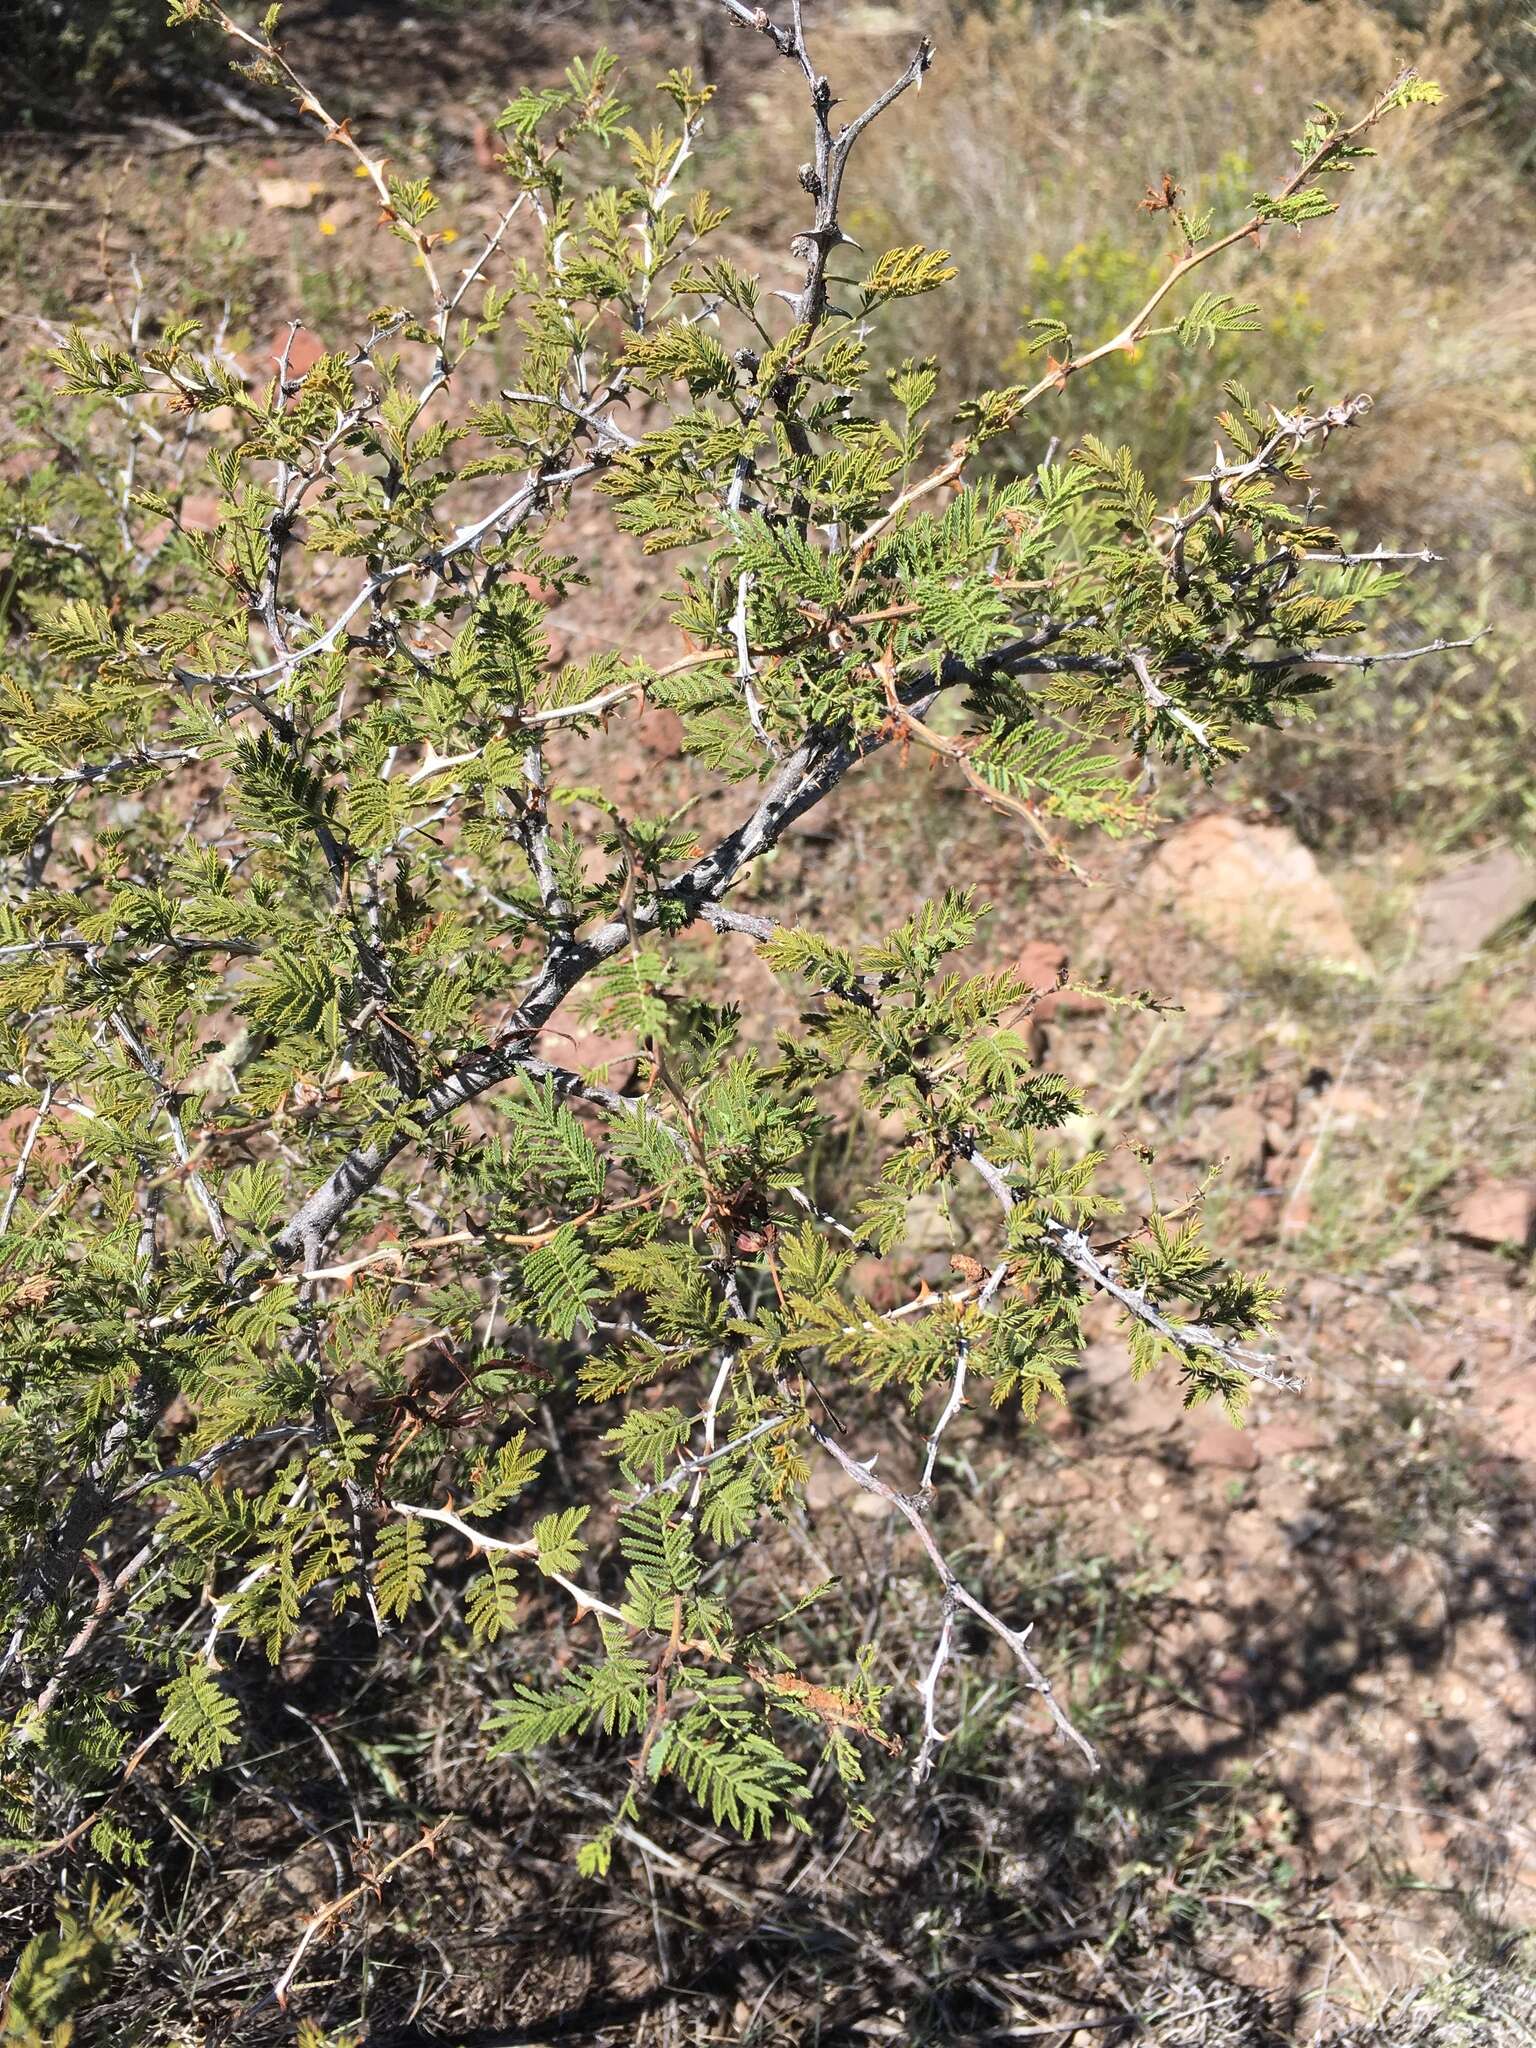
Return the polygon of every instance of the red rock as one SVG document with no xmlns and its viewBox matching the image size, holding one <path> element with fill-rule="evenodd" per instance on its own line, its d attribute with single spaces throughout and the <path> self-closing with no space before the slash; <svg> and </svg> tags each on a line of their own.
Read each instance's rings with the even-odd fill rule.
<svg viewBox="0 0 1536 2048">
<path fill-rule="evenodd" d="M 575 1069 L 588 1076 L 600 1068 L 604 1073 L 600 1084 L 621 1092 L 634 1076 L 638 1060 L 638 1043 L 630 1034 L 614 1038 L 574 1023 L 569 1030 L 552 1025 L 540 1033 L 537 1045 L 538 1056 L 554 1065 Z"/>
<path fill-rule="evenodd" d="M 1229 1425 L 1219 1424 L 1202 1429 L 1193 1439 L 1188 1454 L 1191 1466 L 1204 1469 L 1244 1472 L 1255 1470 L 1260 1463 L 1260 1454 L 1252 1435 L 1237 1430 Z"/>
<path fill-rule="evenodd" d="M 239 363 L 248 382 L 261 392 L 278 373 L 286 348 L 287 352 L 287 375 L 290 382 L 303 377 L 326 352 L 324 342 L 304 328 L 293 331 L 287 321 L 273 328 L 269 340 L 240 355 Z"/>
<path fill-rule="evenodd" d="M 812 1514 L 841 1510 L 869 1520 L 880 1519 L 892 1512 L 891 1503 L 885 1498 L 861 1486 L 841 1469 L 826 1461 L 815 1466 L 805 1492 L 805 1504 Z"/>
<path fill-rule="evenodd" d="M 1246 1246 L 1262 1244 L 1273 1240 L 1278 1231 L 1280 1216 L 1280 1198 L 1274 1195 L 1254 1194 L 1244 1203 L 1237 1220 L 1236 1232 L 1239 1242 Z"/>
<path fill-rule="evenodd" d="M 646 710 L 636 723 L 636 734 L 642 747 L 656 760 L 671 760 L 680 758 L 684 750 L 685 731 L 681 719 L 670 709 L 654 707 Z"/>
<path fill-rule="evenodd" d="M 289 327 L 285 324 L 274 330 L 268 349 L 268 359 L 263 366 L 263 375 L 273 374 L 283 361 L 285 349 L 287 354 L 287 376 L 290 381 L 305 376 L 327 352 L 323 343 L 307 329 L 300 328 L 289 343 Z"/>
<path fill-rule="evenodd" d="M 1428 1384 L 1449 1387 L 1460 1381 L 1467 1363 L 1467 1355 L 1462 1349 L 1442 1343 L 1423 1348 L 1412 1360 L 1411 1370 L 1420 1381 Z"/>
<path fill-rule="evenodd" d="M 1251 1433 L 1251 1443 L 1258 1460 L 1303 1454 L 1326 1449 L 1331 1439 L 1320 1424 L 1304 1421 L 1281 1421 L 1256 1427 Z"/>
<path fill-rule="evenodd" d="M 1069 966 L 1066 947 L 1047 940 L 1030 940 L 1025 943 L 1014 963 L 1015 969 L 1037 994 L 1029 1014 L 1034 1057 L 1039 1060 L 1045 1054 L 1046 1040 L 1042 1027 L 1053 1019 L 1061 1008 L 1062 998 L 1057 985 Z"/>
<path fill-rule="evenodd" d="M 1137 1382 L 1125 1378 L 1123 1364 L 1121 1381 L 1111 1392 L 1114 1419 L 1119 1429 L 1139 1435 L 1167 1435 L 1184 1429 L 1184 1413 L 1180 1406 L 1177 1389 L 1158 1375 Z"/>
<path fill-rule="evenodd" d="M 182 499 L 179 510 L 181 524 L 187 530 L 199 532 L 211 532 L 217 527 L 223 508 L 223 500 L 212 494 L 191 494 Z"/>
<path fill-rule="evenodd" d="M 1080 1434 L 1080 1424 L 1076 1415 L 1070 1407 L 1061 1404 L 1047 1396 L 1042 1401 L 1037 1414 L 1038 1425 L 1044 1435 L 1058 1441 L 1073 1438 Z"/>
<path fill-rule="evenodd" d="M 1486 1383 L 1477 1392 L 1477 1407 L 1491 1419 L 1491 1447 L 1498 1457 L 1536 1462 L 1536 1372 L 1528 1368 L 1515 1368 Z"/>
<path fill-rule="evenodd" d="M 1460 1201 L 1451 1224 L 1454 1234 L 1480 1246 L 1493 1247 L 1511 1245 L 1523 1252 L 1536 1247 L 1536 1188 L 1529 1184 L 1487 1180 Z"/>
<path fill-rule="evenodd" d="M 872 1256 L 859 1259 L 851 1269 L 850 1278 L 853 1288 L 877 1311 L 883 1312 L 898 1305 L 905 1298 L 907 1291 L 900 1275 L 888 1260 Z"/>
<path fill-rule="evenodd" d="M 1212 1120 L 1207 1132 L 1208 1150 L 1225 1160 L 1229 1175 L 1233 1180 L 1256 1177 L 1263 1167 L 1268 1147 L 1266 1121 L 1259 1111 L 1243 1103 L 1236 1103 L 1223 1110 Z"/>
<path fill-rule="evenodd" d="M 283 176 L 256 179 L 257 196 L 263 208 L 269 211 L 284 211 L 303 212 L 311 209 L 322 187 L 315 181 Z"/>
<path fill-rule="evenodd" d="M 1272 1129 L 1287 1133 L 1295 1127 L 1297 1110 L 1297 1089 L 1294 1080 L 1279 1076 L 1274 1076 L 1265 1081 L 1258 1093 L 1257 1102 Z M 1283 1141 L 1272 1137 L 1270 1141 L 1273 1148 L 1279 1150 Z"/>
<path fill-rule="evenodd" d="M 1057 1506 L 1089 1500 L 1098 1491 L 1091 1476 L 1087 1472 L 1070 1470 L 1052 1476 L 1049 1482 L 1049 1491 L 1042 1499 L 1042 1505 Z"/>
<path fill-rule="evenodd" d="M 174 1437 L 190 1427 L 196 1421 L 196 1413 L 183 1394 L 177 1393 L 162 1413 L 157 1428 L 157 1434 L 164 1438 Z"/>
<path fill-rule="evenodd" d="M 1304 1188 L 1299 1194 L 1294 1196 L 1283 1209 L 1280 1219 L 1280 1233 L 1282 1237 L 1291 1238 L 1301 1235 L 1310 1225 L 1312 1218 L 1312 1206 L 1310 1192 Z"/>
<path fill-rule="evenodd" d="M 1101 1007 L 1101 999 L 1090 990 L 1058 987 L 1061 976 L 1068 970 L 1069 956 L 1066 947 L 1052 941 L 1038 939 L 1026 941 L 1012 965 L 1032 989 L 1040 992 L 1030 1013 L 1032 1023 L 1042 1025 L 1059 1015 L 1082 1016 L 1094 1014 Z"/>
<path fill-rule="evenodd" d="M 1307 848 L 1286 829 L 1215 813 L 1192 820 L 1169 836 L 1142 872 L 1141 884 L 1147 900 L 1170 906 L 1219 946 L 1243 956 L 1281 946 L 1308 960 L 1360 975 L 1373 974 L 1373 964 L 1354 935 L 1339 898 Z"/>
<path fill-rule="evenodd" d="M 1041 939 L 1030 939 L 1022 946 L 1014 963 L 1015 970 L 1032 988 L 1042 991 L 1053 990 L 1068 965 L 1068 950 L 1057 942 Z"/>
<path fill-rule="evenodd" d="M 1412 979 L 1430 989 L 1446 986 L 1475 954 L 1536 899 L 1536 866 L 1507 846 L 1481 855 L 1429 883 L 1420 893 L 1417 905 L 1419 925 L 1417 950 L 1411 965 Z"/>
<path fill-rule="evenodd" d="M 1360 1122 L 1381 1120 L 1388 1113 L 1381 1103 L 1364 1089 L 1344 1084 L 1338 1084 L 1328 1089 L 1323 1101 L 1323 1112 L 1336 1127 L 1350 1129 Z"/>
<path fill-rule="evenodd" d="M 1213 1024 L 1223 1017 L 1230 1006 L 1228 997 L 1223 991 L 1198 985 L 1189 985 L 1180 990 L 1179 1005 L 1191 1022 Z"/>
</svg>

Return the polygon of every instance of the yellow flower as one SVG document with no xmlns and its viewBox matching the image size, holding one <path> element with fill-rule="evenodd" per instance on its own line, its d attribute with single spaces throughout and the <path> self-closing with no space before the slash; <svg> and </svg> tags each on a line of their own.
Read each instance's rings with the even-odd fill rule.
<svg viewBox="0 0 1536 2048">
<path fill-rule="evenodd" d="M 318 223 L 319 231 L 323 236 L 334 236 L 337 232 L 337 224 L 329 218 L 324 218 Z"/>
<path fill-rule="evenodd" d="M 450 245 L 458 239 L 458 231 L 450 227 L 442 230 L 438 238 L 443 245 Z"/>
</svg>

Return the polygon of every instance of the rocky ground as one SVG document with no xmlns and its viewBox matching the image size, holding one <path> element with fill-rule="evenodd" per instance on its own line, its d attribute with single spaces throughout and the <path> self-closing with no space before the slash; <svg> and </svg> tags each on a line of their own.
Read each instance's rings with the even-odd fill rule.
<svg viewBox="0 0 1536 2048">
<path fill-rule="evenodd" d="M 1530 1284 L 1536 1241 L 1536 869 L 1502 842 L 1441 856 L 1412 834 L 1332 865 L 1302 844 L 1280 806 L 1174 791 L 1161 837 L 1110 852 L 1086 887 L 1051 872 L 925 765 L 889 757 L 797 834 L 753 886 L 758 905 L 846 936 L 868 936 L 944 883 L 974 883 L 997 907 L 986 946 L 1038 976 L 1043 1056 L 1086 1088 L 1089 1106 L 1070 1142 L 1112 1148 L 1128 1202 L 1205 1200 L 1217 1244 L 1287 1282 L 1282 1344 L 1305 1383 L 1299 1395 L 1265 1399 L 1242 1432 L 1129 1375 L 1110 1321 L 1099 1321 L 1068 1404 L 1031 1430 L 976 1412 L 952 1430 L 945 1515 L 994 1582 L 1038 1617 L 1036 1650 L 1067 1682 L 1113 1765 L 1105 1793 L 1041 1791 L 1062 1770 L 1027 1703 L 1007 1699 L 984 1660 L 956 1715 L 953 1770 L 919 1812 L 894 1768 L 869 1793 L 890 1824 L 870 1842 L 847 1834 L 756 1875 L 846 1930 L 875 1988 L 833 2039 L 902 2038 L 911 1979 L 947 1983 L 944 1955 L 963 1956 L 1003 2030 L 931 2037 L 1095 2042 L 1132 1997 L 1169 2044 L 1327 2039 L 1452 1962 L 1501 1963 L 1536 1918 L 1536 1829 L 1532 1823 L 1536 1339 Z M 191 287 L 252 377 L 268 374 L 277 329 L 242 305 L 301 307 L 309 324 L 291 364 L 343 334 L 372 287 L 336 257 L 369 210 L 331 152 L 239 117 L 209 134 L 157 116 L 108 148 L 36 145 L 9 172 L 1 380 L 14 392 L 24 350 L 74 312 L 104 306 L 101 261 L 168 303 Z M 711 2010 L 715 2039 L 808 2040 L 806 1964 L 782 1962 L 772 1903 L 702 1843 L 690 1868 L 644 1865 L 661 1889 L 637 1919 L 566 1908 L 495 2011 L 524 2013 L 527 2039 L 666 2039 L 654 1991 L 694 1937 L 748 1961 Z M 489 216 L 481 78 L 423 13 L 384 35 L 375 16 L 354 11 L 330 55 L 399 144 L 435 158 L 458 233 Z M 808 1581 L 828 1563 L 914 1614 L 883 1675 L 908 1685 L 924 1649 L 925 1591 L 880 1503 L 831 1480 L 786 1541 Z M 673 649 L 651 571 L 619 550 L 550 623 L 566 648 Z M 599 743 L 615 792 L 646 782 L 690 801 L 702 835 L 740 800 L 697 786 L 668 715 L 649 713 Z M 1012 2005 L 1045 1971 L 967 1923 L 1038 1929 L 1059 1904 L 1082 1936 L 1052 1982 L 1087 2018 L 1026 2025 Z M 946 1830 L 975 1852 L 978 1890 L 943 1895 L 925 1932 L 909 1885 Z M 752 1027 L 766 1036 L 789 1012 L 747 950 L 727 955 Z M 503 54 L 507 71 L 556 63 L 570 35 L 548 19 Z M 1117 1970 L 1127 1927 L 1149 1953 L 1200 1957 L 1199 1977 Z M 937 1210 L 919 1254 L 936 1283 L 960 1244 Z M 1466 2040 L 1536 2039 L 1505 1989 L 1509 2018 Z M 578 2025 L 587 1999 L 634 2003 L 627 2018 Z M 561 1059 L 626 1058 L 572 1030 Z M 1386 2039 L 1429 2040 L 1406 2003 Z M 1107 1005 L 1099 989 L 1150 991 L 1153 1007 Z M 401 37 L 424 88 L 401 93 Z M 446 1806 L 472 1797 L 462 1773 L 441 1787 Z M 528 1876 L 527 1860 L 505 1876 L 503 1908 Z"/>
</svg>

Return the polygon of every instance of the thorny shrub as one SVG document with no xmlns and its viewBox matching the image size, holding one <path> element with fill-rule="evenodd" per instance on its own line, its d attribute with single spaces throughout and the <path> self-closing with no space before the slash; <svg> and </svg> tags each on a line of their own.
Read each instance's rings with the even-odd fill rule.
<svg viewBox="0 0 1536 2048">
<path fill-rule="evenodd" d="M 347 1612 L 408 1639 L 430 1576 L 472 1555 L 459 1626 L 506 1657 L 493 1754 L 586 1739 L 611 1757 L 612 1815 L 578 1851 L 593 1874 L 646 1802 L 680 1795 L 746 1837 L 794 1826 L 819 1755 L 857 1800 L 868 1745 L 901 1746 L 921 1784 L 943 1742 L 953 1662 L 990 1634 L 1086 1766 L 1096 1763 L 1021 1624 L 991 1610 L 947 1556 L 937 1511 L 944 1433 L 964 1404 L 1057 1401 L 1093 1293 L 1117 1306 L 1131 1365 L 1239 1418 L 1252 1384 L 1286 1379 L 1261 1343 L 1275 1292 L 1211 1256 L 1194 1212 L 1113 1220 L 1096 1161 L 1052 1145 L 1079 1098 L 1032 1050 L 1028 978 L 963 966 L 986 909 L 952 876 L 897 929 L 850 944 L 752 911 L 751 874 L 795 824 L 887 747 L 931 752 L 1039 862 L 1146 823 L 1159 760 L 1211 774 L 1374 653 L 1358 637 L 1413 555 L 1350 554 L 1324 520 L 1310 466 L 1365 422 L 1366 397 L 1227 393 L 1211 469 L 1161 504 L 1129 451 L 1092 437 L 1005 481 L 988 457 L 1089 369 L 1154 348 L 1237 351 L 1258 314 L 1211 283 L 1213 260 L 1330 214 L 1381 119 L 1438 94 L 1407 72 L 1353 116 L 1312 108 L 1286 170 L 1216 218 L 1165 183 L 1146 195 L 1170 260 L 1112 334 L 1076 334 L 1063 310 L 1036 321 L 1021 382 L 947 393 L 937 363 L 881 356 L 882 317 L 953 276 L 943 249 L 858 252 L 838 224 L 860 136 L 923 81 L 931 46 L 846 122 L 800 23 L 720 0 L 810 107 L 795 288 L 773 290 L 719 249 L 724 212 L 698 180 L 711 93 L 681 69 L 632 117 L 607 54 L 513 100 L 499 120 L 506 212 L 468 264 L 437 235 L 430 185 L 396 175 L 288 66 L 274 9 L 252 29 L 209 0 L 176 1 L 237 44 L 246 81 L 285 90 L 373 185 L 410 300 L 379 307 L 351 346 L 254 388 L 200 326 L 125 308 L 121 333 L 75 332 L 53 358 L 87 462 L 51 462 L 4 486 L 10 669 L 3 682 L 3 1103 L 13 1163 L 0 1191 L 6 1828 L 16 1846 L 131 1872 L 146 1857 L 131 1793 L 158 1766 L 211 1781 L 241 1758 L 241 1661 L 282 1658 L 314 1616 Z M 799 1668 L 787 1622 L 836 1586 L 737 1602 L 754 1539 L 800 1495 L 819 1460 L 888 1503 L 933 1571 L 932 1653 L 914 1700 L 891 1699 L 868 1650 L 842 1669 Z M 671 553 L 676 659 L 553 658 L 543 606 L 595 568 L 571 509 L 588 500 L 651 554 Z M 742 791 L 736 823 L 716 840 L 603 784 L 592 736 L 648 705 L 676 713 L 699 776 Z M 876 1308 L 869 1262 L 900 1263 L 910 1210 L 939 1201 L 963 1233 L 950 1286 Z M 766 1055 L 709 977 L 727 947 L 755 946 L 804 1007 Z M 13 2023 L 45 2032 L 76 1948 L 90 1961 L 115 1902 L 38 1940 L 15 1981 Z M 921 1413 L 927 1454 L 913 1471 L 877 1470 L 858 1430 L 878 1396 Z M 551 1062 L 543 1032 L 573 1016 L 637 1050 L 627 1079 Z M 609 1482 L 573 1499 L 558 1448 L 576 1402 L 601 1414 Z M 878 1165 L 831 1213 L 824 1137 L 852 1117 L 879 1135 Z M 587 1646 L 551 1686 L 521 1679 L 557 1618 Z M 476 355 L 496 364 L 497 400 L 456 404 Z M 186 516 L 199 455 L 218 521 Z"/>
<path fill-rule="evenodd" d="M 1306 377 L 1322 390 L 1369 389 L 1380 401 L 1369 432 L 1328 476 L 1329 517 L 1367 548 L 1393 533 L 1424 532 L 1445 560 L 1401 595 L 1391 630 L 1398 645 L 1469 632 L 1496 600 L 1500 631 L 1445 661 L 1362 674 L 1311 727 L 1264 736 L 1225 788 L 1226 802 L 1275 806 L 1310 845 L 1361 851 L 1404 829 L 1437 854 L 1536 831 L 1530 696 L 1519 657 L 1533 592 L 1528 571 L 1529 448 L 1536 437 L 1536 269 L 1531 265 L 1533 189 L 1488 105 L 1494 10 L 1400 8 L 1401 26 L 1367 0 L 1233 7 L 1144 0 L 1128 8 L 956 8 L 953 40 L 918 101 L 869 135 L 843 225 L 869 248 L 924 238 L 947 246 L 960 273 L 950 290 L 892 307 L 887 332 L 905 354 L 941 353 L 949 379 L 982 385 L 1014 377 L 1027 316 L 1058 313 L 1080 333 L 1114 332 L 1160 272 L 1163 218 L 1136 203 L 1170 169 L 1186 204 L 1228 217 L 1286 147 L 1298 101 L 1312 92 L 1347 106 L 1410 59 L 1446 84 L 1447 112 L 1402 130 L 1342 218 L 1233 250 L 1223 259 L 1222 284 L 1239 297 L 1262 299 L 1264 329 L 1197 351 L 1152 347 L 1104 362 L 987 452 L 998 469 L 1013 474 L 1086 431 L 1131 444 L 1154 491 L 1165 494 L 1208 461 L 1208 424 L 1232 375 L 1271 395 Z M 745 144 L 729 194 L 755 226 L 773 219 L 770 195 L 755 196 Z M 841 36 L 832 68 L 867 86 L 875 75 L 868 37 Z M 765 108 L 762 117 L 787 147 L 791 110 Z M 1483 225 L 1476 237 L 1456 231 L 1469 214 Z M 1509 40 L 1523 37 L 1506 7 Z"/>
</svg>

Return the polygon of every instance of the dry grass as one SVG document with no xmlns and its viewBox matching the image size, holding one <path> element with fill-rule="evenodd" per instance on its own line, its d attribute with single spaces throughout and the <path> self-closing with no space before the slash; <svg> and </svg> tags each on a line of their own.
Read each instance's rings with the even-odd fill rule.
<svg viewBox="0 0 1536 2048">
<path fill-rule="evenodd" d="M 1411 35 L 1359 0 L 1185 9 L 1157 0 L 1127 12 L 1063 11 L 1046 26 L 1022 9 L 966 14 L 904 121 L 869 138 L 850 228 L 873 245 L 922 239 L 951 248 L 962 273 L 931 331 L 921 304 L 912 312 L 912 342 L 936 349 L 956 389 L 1011 374 L 1040 273 L 1104 234 L 1156 265 L 1164 236 L 1137 205 L 1165 169 L 1180 178 L 1189 206 L 1236 201 L 1275 179 L 1312 98 L 1358 105 L 1410 59 L 1448 89 L 1438 116 L 1382 131 L 1382 158 L 1356 176 L 1341 215 L 1298 236 L 1280 232 L 1228 270 L 1219 283 L 1283 316 L 1277 362 L 1262 339 L 1245 345 L 1246 375 L 1256 388 L 1293 367 L 1297 310 L 1305 311 L 1310 373 L 1321 387 L 1372 390 L 1380 407 L 1354 488 L 1362 504 L 1408 525 L 1429 517 L 1482 544 L 1529 499 L 1528 448 L 1536 426 L 1536 208 L 1497 133 L 1480 117 L 1486 84 L 1468 31 Z M 859 37 L 822 61 L 872 77 L 888 62 L 888 43 Z M 1069 396 L 1102 418 L 1102 394 L 1090 374 Z M 1043 418 L 1040 433 L 1062 433 L 1071 410 Z"/>
<path fill-rule="evenodd" d="M 1489 22 L 1467 26 L 1467 10 L 1439 7 L 1415 30 L 1364 0 L 1189 7 L 1153 0 L 1128 9 L 963 8 L 918 101 L 868 141 L 849 229 L 871 248 L 918 240 L 950 248 L 961 273 L 952 293 L 911 306 L 901 345 L 937 357 L 955 393 L 1020 375 L 1027 319 L 1049 308 L 1089 337 L 1111 332 L 1162 262 L 1163 233 L 1138 203 L 1164 170 L 1176 172 L 1190 206 L 1216 205 L 1228 216 L 1277 176 L 1311 99 L 1358 105 L 1409 60 L 1448 91 L 1434 118 L 1382 130 L 1380 156 L 1352 179 L 1339 216 L 1239 255 L 1213 284 L 1258 304 L 1266 330 L 1206 357 L 1164 349 L 1099 366 L 1040 412 L 1003 460 L 1032 465 L 1053 439 L 1067 446 L 1086 428 L 1132 445 L 1164 489 L 1204 459 L 1224 380 L 1236 369 L 1258 396 L 1288 404 L 1303 377 L 1327 396 L 1369 390 L 1376 410 L 1320 482 L 1329 512 L 1368 545 L 1430 545 L 1445 567 L 1417 581 L 1400 617 L 1403 642 L 1495 624 L 1491 639 L 1460 660 L 1348 682 L 1327 706 L 1320 735 L 1258 748 L 1247 787 L 1314 842 L 1371 839 L 1409 823 L 1440 851 L 1502 833 L 1536 837 L 1536 674 L 1528 656 L 1536 613 L 1527 537 L 1536 497 L 1536 202 L 1488 84 Z M 884 75 L 899 35 L 826 36 L 823 63 L 865 82 Z M 744 226 L 766 242 L 783 238 L 746 172 L 763 147 L 756 129 L 738 139 Z M 753 100 L 775 149 L 791 149 L 788 94 Z M 1521 45 L 1513 7 L 1498 18 L 1508 48 Z M 900 9 L 863 9 L 864 23 L 906 20 Z"/>
</svg>

